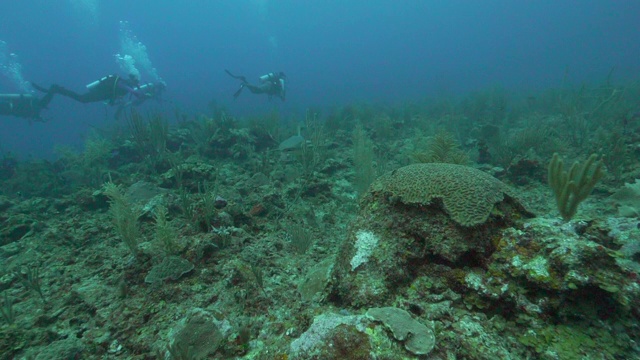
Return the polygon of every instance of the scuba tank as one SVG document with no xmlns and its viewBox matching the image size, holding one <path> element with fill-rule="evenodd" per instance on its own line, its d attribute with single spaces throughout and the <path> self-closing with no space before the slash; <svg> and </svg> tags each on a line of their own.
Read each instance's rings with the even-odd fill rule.
<svg viewBox="0 0 640 360">
<path fill-rule="evenodd" d="M 153 97 L 155 88 L 153 83 L 146 83 L 144 84 L 139 86 L 135 88 L 136 91 L 141 93 L 146 97 L 150 98 Z"/>
<path fill-rule="evenodd" d="M 271 73 L 269 73 L 260 77 L 259 80 L 262 82 L 272 81 L 276 76 L 272 71 Z"/>
<path fill-rule="evenodd" d="M 36 99 L 34 95 L 30 94 L 0 94 L 0 102 L 11 104 L 9 105 L 12 109 L 14 106 L 22 104 L 23 105 L 27 104 L 31 107 Z"/>
<path fill-rule="evenodd" d="M 19 109 L 23 109 L 21 111 L 28 109 L 34 109 L 36 106 L 36 102 L 37 100 L 34 95 L 30 94 L 0 94 L 0 105 L 7 106 L 10 112 L 13 112 L 14 108 Z"/>
<path fill-rule="evenodd" d="M 90 90 L 94 88 L 105 81 L 115 76 L 113 75 L 109 75 L 86 85 L 86 88 Z"/>
<path fill-rule="evenodd" d="M 0 100 L 11 100 L 23 98 L 33 98 L 33 95 L 31 94 L 0 94 Z"/>
</svg>

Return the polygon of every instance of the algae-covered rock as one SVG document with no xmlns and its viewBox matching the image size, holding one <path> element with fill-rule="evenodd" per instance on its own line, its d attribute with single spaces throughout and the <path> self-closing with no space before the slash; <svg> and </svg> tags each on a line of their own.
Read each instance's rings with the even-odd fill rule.
<svg viewBox="0 0 640 360">
<path fill-rule="evenodd" d="M 545 304 L 542 310 L 549 313 L 568 313 L 575 310 L 574 305 L 595 312 L 620 312 L 624 314 L 640 305 L 640 286 L 633 261 L 624 258 L 624 253 L 613 250 L 594 241 L 611 242 L 611 240 L 595 238 L 590 228 L 605 226 L 596 222 L 588 225 L 584 235 L 577 233 L 573 223 L 561 223 L 554 219 L 533 219 L 521 230 L 509 229 L 504 231 L 497 250 L 492 257 L 489 267 L 489 271 L 505 282 L 510 282 L 517 285 L 511 287 L 511 291 L 524 286 L 527 294 L 520 296 L 534 303 Z M 634 233 L 636 229 L 629 229 L 628 232 Z"/>
<path fill-rule="evenodd" d="M 280 143 L 278 147 L 278 150 L 283 151 L 287 151 L 295 149 L 302 147 L 302 145 L 305 141 L 304 137 L 303 137 L 299 135 L 293 135 Z"/>
<path fill-rule="evenodd" d="M 435 345 L 435 337 L 432 329 L 428 327 L 424 324 L 416 320 L 406 311 L 395 307 L 386 307 L 382 308 L 372 308 L 367 311 L 367 316 L 375 321 L 383 323 L 391 332 L 395 339 L 403 342 L 406 349 L 410 352 L 416 355 L 425 355 L 431 352 Z"/>
<path fill-rule="evenodd" d="M 315 359 L 330 360 L 357 359 L 370 359 L 371 345 L 368 337 L 365 332 L 368 322 L 367 318 L 361 315 L 343 315 L 331 313 L 325 313 L 315 317 L 311 326 L 298 338 L 293 341 L 290 346 L 290 353 L 293 359 Z"/>
<path fill-rule="evenodd" d="M 298 291 L 303 301 L 312 301 L 316 295 L 322 293 L 327 284 L 330 273 L 330 270 L 333 263 L 333 259 L 327 259 L 311 268 L 298 286 Z"/>
<path fill-rule="evenodd" d="M 600 327 L 585 327 L 561 325 L 550 325 L 540 329 L 531 329 L 518 337 L 518 341 L 522 344 L 530 348 L 539 356 L 544 356 L 547 354 L 556 354 L 556 358 L 570 360 L 578 360 L 589 358 L 586 354 L 599 354 L 600 358 L 605 359 L 612 359 L 623 358 L 628 353 L 626 347 L 623 342 L 616 338 L 608 331 Z"/>
<path fill-rule="evenodd" d="M 640 179 L 636 179 L 634 183 L 628 183 L 611 196 L 610 198 L 618 208 L 618 215 L 625 217 L 636 217 L 640 216 Z"/>
<path fill-rule="evenodd" d="M 12 243 L 18 241 L 32 230 L 36 220 L 27 215 L 21 214 L 14 214 L 0 223 L 1 226 L 0 231 L 0 246 Z"/>
<path fill-rule="evenodd" d="M 4 212 L 13 206 L 14 206 L 14 204 L 7 196 L 1 195 L 0 196 L 0 212 Z"/>
<path fill-rule="evenodd" d="M 453 267 L 462 267 L 482 263 L 495 251 L 495 240 L 503 229 L 515 225 L 519 219 L 531 215 L 516 198 L 509 187 L 487 174 L 466 166 L 447 164 L 415 164 L 390 172 L 374 182 L 363 198 L 359 215 L 352 224 L 338 254 L 331 281 L 330 299 L 338 303 L 356 306 L 377 306 L 385 304 L 391 294 L 401 291 L 416 277 L 421 266 L 436 262 L 449 264 Z"/>
<path fill-rule="evenodd" d="M 193 270 L 194 266 L 192 263 L 187 260 L 177 256 L 169 256 L 164 258 L 163 262 L 154 266 L 145 278 L 145 282 L 153 284 L 162 282 L 169 279 L 176 281 L 185 274 Z"/>
<path fill-rule="evenodd" d="M 170 348 L 173 353 L 179 354 L 188 353 L 194 359 L 203 359 L 216 352 L 223 340 L 223 335 L 218 326 L 214 321 L 203 314 L 194 314 L 187 319 L 183 326 L 175 335 L 171 343 Z"/>
</svg>

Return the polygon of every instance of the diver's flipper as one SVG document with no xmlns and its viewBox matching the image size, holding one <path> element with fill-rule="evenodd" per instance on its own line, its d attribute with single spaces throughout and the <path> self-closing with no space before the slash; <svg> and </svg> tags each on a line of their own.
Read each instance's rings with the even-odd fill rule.
<svg viewBox="0 0 640 360">
<path fill-rule="evenodd" d="M 45 92 L 46 93 L 50 91 L 42 87 L 35 83 L 31 82 L 31 85 L 37 90 L 41 92 Z"/>
<path fill-rule="evenodd" d="M 233 94 L 234 99 L 236 99 L 241 93 L 244 88 L 244 85 L 241 85 L 239 89 Z"/>
<path fill-rule="evenodd" d="M 240 76 L 234 75 L 229 71 L 226 69 L 225 68 L 225 72 L 230 76 L 235 79 L 238 79 L 245 83 L 247 82 L 246 77 L 244 76 Z"/>
</svg>

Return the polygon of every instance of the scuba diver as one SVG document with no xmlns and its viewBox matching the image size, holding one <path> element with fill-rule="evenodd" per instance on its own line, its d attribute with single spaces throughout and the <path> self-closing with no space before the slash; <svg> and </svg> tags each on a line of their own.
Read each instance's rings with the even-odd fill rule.
<svg viewBox="0 0 640 360">
<path fill-rule="evenodd" d="M 42 89 L 46 93 L 42 98 L 38 98 L 32 94 L 27 93 L 23 94 L 0 94 L 0 115 L 8 115 L 43 122 L 47 121 L 40 115 L 41 110 L 46 108 L 51 101 L 54 95 L 54 91 L 51 89 L 48 90 Z"/>
<path fill-rule="evenodd" d="M 282 101 L 285 101 L 285 97 L 286 93 L 285 86 L 286 75 L 282 72 L 272 72 L 262 76 L 259 79 L 261 84 L 255 85 L 249 83 L 244 76 L 233 75 L 231 72 L 225 69 L 226 73 L 233 78 L 241 80 L 240 88 L 234 93 L 233 97 L 237 98 L 245 87 L 255 94 L 267 94 L 270 100 L 274 96 L 280 97 Z"/>
<path fill-rule="evenodd" d="M 135 92 L 131 94 L 136 96 L 134 99 L 130 99 L 126 101 L 119 101 L 119 105 L 114 116 L 116 119 L 120 118 L 121 113 L 125 108 L 129 108 L 133 106 L 137 107 L 141 105 L 148 100 L 153 99 L 159 102 L 163 102 L 162 95 L 166 88 L 166 84 L 164 81 L 154 82 L 156 83 L 151 82 L 138 86 L 133 89 Z"/>
<path fill-rule="evenodd" d="M 86 93 L 80 94 L 55 84 L 51 86 L 50 91 L 57 94 L 71 98 L 79 102 L 84 103 L 107 101 L 110 105 L 114 105 L 116 101 L 121 99 L 128 94 L 132 94 L 138 98 L 142 96 L 136 89 L 138 82 L 137 78 L 133 75 L 129 75 L 129 79 L 125 79 L 117 75 L 108 75 L 85 86 L 89 89 Z M 40 91 L 46 92 L 44 88 L 32 83 L 33 87 Z"/>
</svg>

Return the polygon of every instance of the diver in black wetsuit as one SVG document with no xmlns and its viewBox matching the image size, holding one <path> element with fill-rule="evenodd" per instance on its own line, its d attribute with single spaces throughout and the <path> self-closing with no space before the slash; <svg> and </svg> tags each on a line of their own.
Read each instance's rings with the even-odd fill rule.
<svg viewBox="0 0 640 360">
<path fill-rule="evenodd" d="M 233 75 L 229 70 L 225 70 L 226 73 L 235 79 L 241 80 L 240 88 L 233 94 L 234 98 L 237 98 L 245 87 L 255 94 L 267 94 L 270 100 L 274 96 L 278 97 L 283 101 L 285 101 L 286 92 L 285 85 L 286 75 L 282 72 L 274 72 L 264 75 L 259 78 L 261 84 L 255 85 L 249 83 L 244 76 Z"/>
<path fill-rule="evenodd" d="M 109 75 L 87 85 L 88 92 L 80 94 L 55 84 L 51 86 L 50 91 L 57 94 L 71 98 L 79 102 L 84 103 L 107 101 L 110 105 L 114 105 L 116 101 L 121 99 L 128 94 L 132 94 L 138 98 L 142 96 L 136 89 L 138 82 L 136 77 L 132 75 L 125 79 L 117 75 Z M 44 88 L 32 83 L 35 88 L 40 91 L 46 91 Z"/>
<path fill-rule="evenodd" d="M 47 93 L 42 98 L 38 98 L 32 94 L 0 94 L 0 115 L 5 115 L 18 117 L 43 122 L 47 121 L 40 114 L 41 110 L 46 108 L 54 96 L 54 92 L 51 89 L 47 90 L 42 89 Z"/>
</svg>

